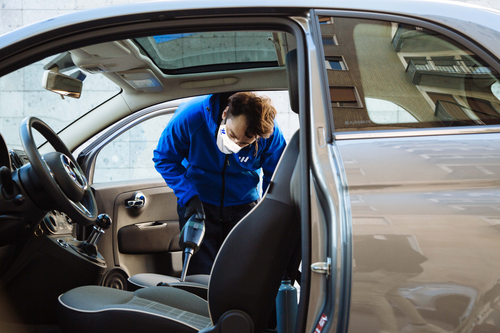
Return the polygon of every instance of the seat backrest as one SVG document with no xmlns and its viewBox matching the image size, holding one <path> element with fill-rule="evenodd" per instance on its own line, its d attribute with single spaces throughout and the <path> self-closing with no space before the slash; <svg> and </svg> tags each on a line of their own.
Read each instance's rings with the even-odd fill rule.
<svg viewBox="0 0 500 333">
<path fill-rule="evenodd" d="M 237 224 L 226 239 L 213 265 L 209 284 L 208 295 L 209 308 L 212 321 L 214 325 L 226 311 L 235 310 L 241 310 L 248 314 L 253 320 L 255 332 L 262 331 L 272 311 L 279 286 L 293 252 L 300 240 L 300 215 L 290 193 L 291 179 L 298 160 L 299 152 L 299 132 L 297 131 L 287 146 L 278 166 L 267 193 L 258 206 Z"/>
</svg>

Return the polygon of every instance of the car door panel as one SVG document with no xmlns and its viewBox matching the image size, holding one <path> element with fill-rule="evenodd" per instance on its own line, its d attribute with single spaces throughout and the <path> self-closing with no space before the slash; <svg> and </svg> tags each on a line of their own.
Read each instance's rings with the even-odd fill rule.
<svg viewBox="0 0 500 333">
<path fill-rule="evenodd" d="M 105 234 L 99 244 L 99 249 L 108 262 L 108 269 L 121 268 L 129 277 L 135 274 L 149 272 L 176 276 L 180 274 L 181 268 L 181 253 L 178 244 L 179 231 L 176 198 L 172 190 L 161 180 L 151 180 L 149 181 L 135 181 L 95 184 L 93 186 L 100 212 L 106 212 L 112 217 L 113 221 L 111 232 Z M 127 207 L 125 203 L 132 198 L 138 191 L 142 192 L 147 200 L 143 208 Z"/>
<path fill-rule="evenodd" d="M 500 134 L 476 134 L 474 135 L 338 141 L 346 169 L 352 207 L 354 258 L 353 290 L 351 300 L 351 331 L 375 332 L 375 327 L 386 311 L 387 321 L 414 320 L 420 316 L 427 322 L 457 330 L 472 324 L 485 304 L 485 296 L 495 288 L 500 277 L 500 263 L 496 254 L 500 249 L 500 235 L 497 230 L 500 219 L 499 200 Z M 366 312 L 366 306 L 371 304 L 377 310 Z M 401 311 L 392 316 L 393 309 Z M 418 315 L 410 314 L 416 310 Z"/>
</svg>

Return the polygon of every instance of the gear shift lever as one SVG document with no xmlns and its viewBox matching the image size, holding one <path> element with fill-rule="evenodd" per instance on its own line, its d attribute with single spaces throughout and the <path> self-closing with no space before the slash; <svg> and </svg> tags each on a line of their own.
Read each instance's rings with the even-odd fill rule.
<svg viewBox="0 0 500 333">
<path fill-rule="evenodd" d="M 182 229 L 180 234 L 179 245 L 183 249 L 184 255 L 184 263 L 180 280 L 180 281 L 184 283 L 187 272 L 190 260 L 192 255 L 198 251 L 202 242 L 205 233 L 205 229 L 204 220 L 198 218 L 198 214 L 194 214 L 186 223 Z"/>
<path fill-rule="evenodd" d="M 100 214 L 97 218 L 96 222 L 90 235 L 87 240 L 82 243 L 81 246 L 82 249 L 88 256 L 97 255 L 97 244 L 102 234 L 104 234 L 107 229 L 111 226 L 112 222 L 111 218 L 106 214 Z"/>
</svg>

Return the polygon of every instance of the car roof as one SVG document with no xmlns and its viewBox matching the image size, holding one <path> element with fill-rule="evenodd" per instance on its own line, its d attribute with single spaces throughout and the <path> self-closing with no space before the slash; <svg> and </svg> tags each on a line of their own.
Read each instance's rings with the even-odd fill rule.
<svg viewBox="0 0 500 333">
<path fill-rule="evenodd" d="M 163 1 L 128 4 L 97 8 L 68 14 L 44 20 L 8 33 L 0 37 L 0 48 L 37 35 L 66 26 L 104 19 L 153 14 L 165 15 L 170 12 L 179 12 L 177 16 L 187 16 L 190 11 L 200 12 L 214 10 L 213 14 L 228 13 L 244 10 L 256 13 L 272 13 L 279 14 L 294 13 L 310 9 L 326 9 L 356 11 L 360 10 L 380 13 L 397 14 L 433 21 L 440 24 L 449 26 L 477 40 L 484 45 L 490 46 L 496 55 L 500 53 L 500 46 L 496 45 L 487 45 L 493 41 L 499 41 L 500 21 L 500 11 L 475 5 L 448 1 L 422 0 L 381 0 L 377 1 L 369 0 L 312 0 L 307 2 L 295 0 L 284 1 L 280 0 L 255 0 L 249 5 L 248 1 L 239 0 L 225 1 L 218 0 L 210 1 L 180 0 L 182 1 Z M 487 36 L 493 32 L 489 30 L 495 31 L 495 36 Z"/>
</svg>

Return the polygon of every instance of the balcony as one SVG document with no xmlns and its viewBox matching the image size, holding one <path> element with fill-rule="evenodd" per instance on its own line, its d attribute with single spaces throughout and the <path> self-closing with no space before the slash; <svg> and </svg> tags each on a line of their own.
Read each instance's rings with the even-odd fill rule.
<svg viewBox="0 0 500 333">
<path fill-rule="evenodd" d="M 494 77 L 498 77 L 498 73 L 495 70 L 488 66 L 473 64 L 469 61 L 457 60 L 452 60 L 437 63 L 431 60 L 420 60 L 415 62 L 414 60 L 410 61 L 406 70 L 413 84 L 418 85 L 441 86 L 453 88 L 453 80 L 457 81 L 456 84 L 461 84 L 464 79 L 470 79 L 490 81 L 489 85 L 493 83 Z M 485 86 L 489 83 L 485 81 Z"/>
</svg>

